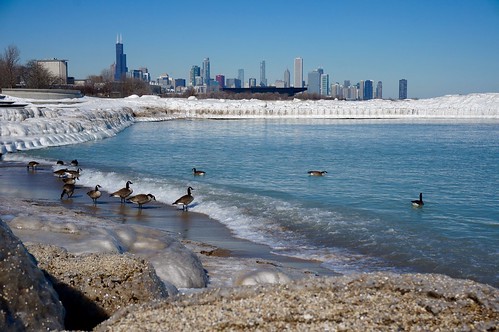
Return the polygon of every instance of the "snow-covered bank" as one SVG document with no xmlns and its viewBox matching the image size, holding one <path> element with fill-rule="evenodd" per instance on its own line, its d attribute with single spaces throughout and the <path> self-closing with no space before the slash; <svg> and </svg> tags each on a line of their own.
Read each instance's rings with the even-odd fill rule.
<svg viewBox="0 0 499 332">
<path fill-rule="evenodd" d="M 393 101 L 387 100 L 353 101 L 337 101 L 333 100 L 303 101 L 296 99 L 292 101 L 228 100 L 207 100 L 170 98 L 166 99 L 153 96 L 132 96 L 122 99 L 104 99 L 88 97 L 56 101 L 51 100 L 46 102 L 8 97 L 9 99 L 28 104 L 25 108 L 0 108 L 0 153 L 77 143 L 110 137 L 137 121 L 162 121 L 183 118 L 217 119 L 224 118 L 317 118 L 342 119 L 499 119 L 499 92 L 485 94 L 453 95 L 429 99 Z"/>
</svg>

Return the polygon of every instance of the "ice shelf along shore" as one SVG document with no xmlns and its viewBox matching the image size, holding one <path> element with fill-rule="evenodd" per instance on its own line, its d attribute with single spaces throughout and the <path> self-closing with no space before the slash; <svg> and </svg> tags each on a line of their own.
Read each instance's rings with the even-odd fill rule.
<svg viewBox="0 0 499 332">
<path fill-rule="evenodd" d="M 452 95 L 428 99 L 349 101 L 328 100 L 308 101 L 299 100 L 281 101 L 206 99 L 191 97 L 187 99 L 173 98 L 160 98 L 156 96 L 132 96 L 121 99 L 106 99 L 87 97 L 55 101 L 51 100 L 45 101 L 15 98 L 7 96 L 7 100 L 28 104 L 23 108 L 0 108 L 0 153 L 10 152 L 79 143 L 113 136 L 137 121 L 161 121 L 190 118 L 197 119 L 297 118 L 352 119 L 484 119 L 499 120 L 499 93 L 488 93 L 484 94 Z"/>
</svg>

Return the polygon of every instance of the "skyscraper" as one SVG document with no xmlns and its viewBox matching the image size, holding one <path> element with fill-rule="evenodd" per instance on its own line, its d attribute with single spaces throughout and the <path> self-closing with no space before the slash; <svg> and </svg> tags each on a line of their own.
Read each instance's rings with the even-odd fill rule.
<svg viewBox="0 0 499 332">
<path fill-rule="evenodd" d="M 262 87 L 266 87 L 267 85 L 266 73 L 265 64 L 265 60 L 262 60 L 260 63 L 260 86 Z"/>
<path fill-rule="evenodd" d="M 303 86 L 303 59 L 300 57 L 294 59 L 294 87 L 297 88 L 302 88 Z"/>
<path fill-rule="evenodd" d="M 308 73 L 308 82 L 307 93 L 314 94 L 320 94 L 321 75 L 323 72 L 323 70 L 319 68 L 319 69 L 313 71 Z"/>
<path fill-rule="evenodd" d="M 200 75 L 200 67 L 196 65 L 193 65 L 191 68 L 190 72 L 189 83 L 190 86 L 196 86 L 196 77 L 199 77 Z"/>
<path fill-rule="evenodd" d="M 329 75 L 327 74 L 321 74 L 320 81 L 321 79 L 320 86 L 320 94 L 323 96 L 329 96 L 330 94 Z"/>
<path fill-rule="evenodd" d="M 244 87 L 244 73 L 244 69 L 238 69 L 238 76 L 237 78 L 241 81 L 241 85 L 243 85 L 242 87 Z"/>
<path fill-rule="evenodd" d="M 376 99 L 380 99 L 384 98 L 382 96 L 382 82 L 380 81 L 379 80 L 376 87 L 376 92 L 375 97 Z"/>
<path fill-rule="evenodd" d="M 290 73 L 288 69 L 286 69 L 284 73 L 284 86 L 286 87 L 290 87 Z"/>
<path fill-rule="evenodd" d="M 216 75 L 216 80 L 218 83 L 220 88 L 225 88 L 225 76 L 223 75 Z"/>
<path fill-rule="evenodd" d="M 209 86 L 210 84 L 210 62 L 209 58 L 205 58 L 203 62 L 202 72 L 203 84 L 204 85 Z"/>
<path fill-rule="evenodd" d="M 403 79 L 399 80 L 399 99 L 407 99 L 407 81 L 406 79 Z"/>
<path fill-rule="evenodd" d="M 115 81 L 119 81 L 125 78 L 126 76 L 127 71 L 126 60 L 126 54 L 124 54 L 122 39 L 121 35 L 117 35 L 116 48 L 116 63 L 115 68 L 114 79 Z"/>
<path fill-rule="evenodd" d="M 366 80 L 365 82 L 364 80 L 364 85 L 363 98 L 364 100 L 368 100 L 373 99 L 373 81 L 371 80 Z"/>
</svg>

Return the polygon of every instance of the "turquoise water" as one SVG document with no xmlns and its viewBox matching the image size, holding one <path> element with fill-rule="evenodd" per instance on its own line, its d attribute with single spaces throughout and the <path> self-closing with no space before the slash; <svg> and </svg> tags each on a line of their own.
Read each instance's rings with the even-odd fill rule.
<svg viewBox="0 0 499 332">
<path fill-rule="evenodd" d="M 229 227 L 236 236 L 271 246 L 277 254 L 320 260 L 326 268 L 342 273 L 361 271 L 436 272 L 460 278 L 469 278 L 499 287 L 499 123 L 438 121 L 426 122 L 355 120 L 256 120 L 181 120 L 136 124 L 111 139 L 70 146 L 31 151 L 26 154 L 53 160 L 79 160 L 86 172 L 95 174 L 90 181 L 116 188 L 116 183 L 132 179 L 136 188 L 152 192 L 159 200 L 170 203 L 189 186 L 193 186 L 195 199 L 191 211 L 205 213 Z M 413 208 L 410 201 L 417 198 L 421 191 L 425 202 L 424 208 Z M 326 176 L 314 177 L 306 175 L 308 170 L 327 170 Z M 194 167 L 206 171 L 206 177 L 194 177 L 190 170 Z"/>
</svg>

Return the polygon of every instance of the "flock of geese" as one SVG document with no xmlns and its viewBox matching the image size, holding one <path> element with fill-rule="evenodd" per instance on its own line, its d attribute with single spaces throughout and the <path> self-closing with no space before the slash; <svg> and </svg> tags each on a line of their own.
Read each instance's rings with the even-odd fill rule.
<svg viewBox="0 0 499 332">
<path fill-rule="evenodd" d="M 143 205 L 156 200 L 155 196 L 151 194 L 139 194 L 132 196 L 133 190 L 130 186 L 133 182 L 127 181 L 124 187 L 116 191 L 109 194 L 110 197 L 120 198 L 121 204 L 125 204 L 127 201 L 138 205 L 139 209 L 142 209 Z M 59 177 L 63 182 L 62 192 L 59 199 L 63 199 L 65 195 L 68 199 L 73 196 L 76 186 L 76 181 L 79 179 L 82 169 L 78 167 L 76 171 L 68 168 L 59 169 L 53 172 L 54 175 Z M 187 194 L 182 196 L 172 203 L 172 205 L 182 206 L 182 211 L 188 211 L 188 206 L 193 202 L 194 198 L 191 193 L 193 189 L 190 185 L 187 189 Z M 94 188 L 86 193 L 92 200 L 95 205 L 98 199 L 102 196 L 101 187 L 98 183 Z M 35 170 L 40 164 L 35 161 L 30 161 L 27 165 L 27 169 Z M 204 171 L 193 169 L 192 169 L 194 176 L 202 176 L 206 174 Z M 78 166 L 78 160 L 74 160 L 69 164 L 74 167 Z M 57 161 L 57 165 L 64 165 L 64 161 Z"/>
<path fill-rule="evenodd" d="M 121 204 L 123 204 L 127 201 L 136 204 L 141 210 L 143 205 L 157 199 L 151 194 L 140 194 L 132 196 L 133 190 L 130 186 L 131 181 L 127 181 L 124 187 L 108 195 L 112 197 L 120 198 Z M 52 172 L 61 178 L 64 183 L 60 197 L 62 200 L 65 194 L 69 199 L 74 193 L 76 180 L 79 179 L 80 173 L 83 169 L 72 170 L 65 168 Z M 182 206 L 182 211 L 187 211 L 189 205 L 193 202 L 194 198 L 192 195 L 193 188 L 189 186 L 187 189 L 187 194 L 182 196 L 172 203 L 172 205 Z M 97 199 L 102 196 L 101 187 L 100 185 L 96 185 L 94 189 L 87 192 L 87 195 L 92 199 L 94 204 L 97 204 Z M 412 206 L 419 208 L 424 206 L 423 198 L 423 194 L 419 193 L 419 199 L 411 201 Z M 306 173 L 311 176 L 324 176 L 328 171 L 311 170 Z M 203 176 L 207 173 L 192 167 L 193 176 Z M 27 166 L 28 170 L 30 169 L 35 170 L 39 163 L 35 161 L 30 161 Z M 76 160 L 71 161 L 71 166 L 76 167 L 78 166 L 78 161 Z M 58 161 L 56 165 L 64 165 L 63 161 Z"/>
</svg>

